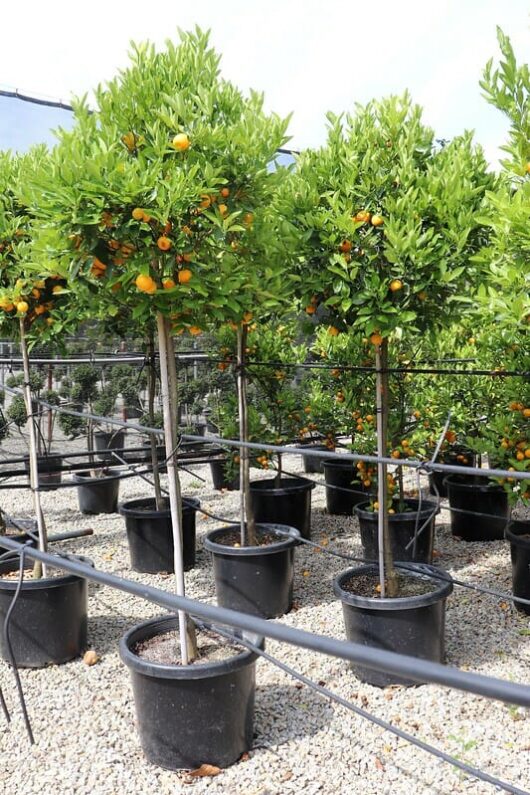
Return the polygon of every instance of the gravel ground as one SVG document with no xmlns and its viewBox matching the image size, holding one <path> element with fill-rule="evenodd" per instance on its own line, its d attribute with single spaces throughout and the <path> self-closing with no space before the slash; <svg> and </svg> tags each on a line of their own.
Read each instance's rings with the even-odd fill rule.
<svg viewBox="0 0 530 795">
<path fill-rule="evenodd" d="M 425 793 L 493 793 L 493 787 L 468 778 L 448 765 L 411 746 L 303 687 L 265 661 L 258 661 L 254 747 L 247 758 L 215 777 L 197 779 L 151 767 L 143 758 L 137 737 L 129 674 L 118 658 L 118 640 L 128 627 L 161 611 L 129 595 L 91 584 L 89 600 L 89 644 L 102 658 L 91 668 L 79 660 L 41 670 L 23 670 L 21 674 L 37 745 L 28 746 L 9 666 L 0 661 L 0 682 L 14 715 L 10 729 L 0 722 L 0 793 L 32 795 L 142 795 L 151 791 L 166 795 L 184 792 L 239 795 L 276 795 L 299 792 L 348 794 Z M 380 689 L 359 682 L 344 662 L 268 641 L 268 651 L 344 697 L 439 748 L 525 789 L 530 788 L 530 715 L 524 710 L 434 686 Z M 448 601 L 446 639 L 448 664 L 517 682 L 528 679 L 530 659 L 530 619 L 516 612 L 507 602 L 457 588 Z M 162 575 L 141 575 L 130 571 L 123 521 L 119 515 L 89 517 L 79 514 L 75 490 L 64 489 L 42 495 L 49 531 L 93 527 L 94 536 L 57 545 L 60 549 L 87 555 L 103 570 L 171 590 L 172 579 Z M 344 637 L 341 607 L 334 598 L 331 580 L 346 567 L 345 562 L 303 547 L 296 550 L 295 610 L 281 619 L 285 624 L 336 637 Z M 446 510 L 437 519 L 437 562 L 459 578 L 510 590 L 509 548 L 504 542 L 468 544 L 451 538 Z M 313 491 L 313 538 L 344 552 L 362 554 L 356 519 L 326 515 L 323 488 Z M 202 466 L 183 476 L 184 494 L 200 497 L 204 508 L 231 519 L 238 517 L 238 493 L 219 493 L 212 490 L 208 467 Z M 198 517 L 197 567 L 186 575 L 188 595 L 211 603 L 215 601 L 210 561 L 202 548 L 202 536 L 219 522 Z M 7 512 L 19 517 L 32 515 L 28 490 L 3 491 L 2 503 Z M 150 488 L 136 477 L 121 483 L 121 500 L 145 496 Z M 299 462 L 294 456 L 285 469 L 296 471 Z"/>
</svg>

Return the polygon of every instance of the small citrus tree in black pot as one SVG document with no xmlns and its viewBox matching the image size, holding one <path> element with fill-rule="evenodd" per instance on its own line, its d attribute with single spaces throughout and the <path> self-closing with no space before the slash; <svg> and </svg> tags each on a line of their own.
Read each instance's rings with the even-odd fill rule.
<svg viewBox="0 0 530 795">
<path fill-rule="evenodd" d="M 313 296 L 334 313 L 333 327 L 346 334 L 350 328 L 361 331 L 375 350 L 377 451 L 380 458 L 388 458 L 389 346 L 402 337 L 411 340 L 443 323 L 448 314 L 440 309 L 459 306 L 469 297 L 479 266 L 469 260 L 486 238 L 474 215 L 493 180 L 487 175 L 485 159 L 466 134 L 442 148 L 435 145 L 432 131 L 422 123 L 421 110 L 405 95 L 358 107 L 355 114 L 344 119 L 330 115 L 329 143 L 319 151 L 303 153 L 293 180 L 292 222 L 304 230 L 306 245 L 301 281 L 303 306 L 307 306 Z M 387 463 L 378 463 L 378 563 L 352 568 L 335 579 L 335 592 L 342 601 L 348 638 L 434 660 L 443 660 L 445 600 L 452 586 L 428 575 L 426 570 L 405 572 L 393 562 L 388 509 L 396 509 L 388 490 Z M 380 686 L 395 681 L 392 677 L 356 666 L 356 673 L 363 679 Z"/>
</svg>

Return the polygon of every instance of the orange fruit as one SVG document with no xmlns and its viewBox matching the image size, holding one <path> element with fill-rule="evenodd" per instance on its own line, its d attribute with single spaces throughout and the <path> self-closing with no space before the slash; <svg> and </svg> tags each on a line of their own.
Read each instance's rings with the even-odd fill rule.
<svg viewBox="0 0 530 795">
<path fill-rule="evenodd" d="M 163 231 L 166 235 L 170 233 L 172 230 L 172 223 L 169 221 L 167 221 L 163 227 Z"/>
<path fill-rule="evenodd" d="M 191 279 L 193 275 L 192 271 L 189 269 L 183 269 L 179 271 L 177 276 L 179 284 L 187 284 Z"/>
<path fill-rule="evenodd" d="M 397 459 L 399 459 L 401 454 L 399 450 L 393 450 L 391 454 L 391 457 Z"/>
<path fill-rule="evenodd" d="M 190 145 L 190 141 L 186 133 L 179 133 L 173 137 L 172 142 L 172 147 L 179 151 L 184 151 L 188 149 Z"/>
<path fill-rule="evenodd" d="M 516 455 L 517 460 L 520 461 L 524 460 L 525 458 L 525 453 L 521 452 L 523 451 L 518 451 Z"/>
<path fill-rule="evenodd" d="M 375 332 L 369 338 L 371 343 L 375 346 L 379 346 L 383 343 L 383 338 L 379 333 Z"/>
<path fill-rule="evenodd" d="M 142 221 L 144 218 L 144 210 L 138 207 L 137 207 L 132 210 L 131 214 L 133 219 L 138 221 Z"/>
<path fill-rule="evenodd" d="M 28 302 L 24 301 L 19 301 L 16 305 L 17 312 L 20 314 L 26 314 L 29 308 Z"/>
<path fill-rule="evenodd" d="M 393 279 L 395 280 L 392 280 L 389 286 L 390 291 L 395 292 L 400 291 L 403 287 L 403 283 L 402 281 L 398 279 Z"/>
<path fill-rule="evenodd" d="M 530 459 L 530 448 L 527 448 L 525 451 L 524 456 L 525 454 L 525 458 Z"/>
<path fill-rule="evenodd" d="M 352 243 L 348 240 L 343 240 L 339 247 L 341 252 L 346 253 L 350 252 L 352 248 Z"/>
<path fill-rule="evenodd" d="M 335 327 L 334 326 L 330 326 L 328 329 L 328 334 L 332 336 L 336 336 L 339 334 L 339 330 Z"/>
<path fill-rule="evenodd" d="M 64 290 L 64 288 L 59 285 L 53 287 L 52 292 L 54 294 L 61 294 Z M 104 266 L 104 268 L 100 270 L 102 270 L 106 269 L 106 266 Z"/>
<path fill-rule="evenodd" d="M 175 287 L 176 285 L 175 281 L 171 278 L 167 278 L 162 281 L 162 285 L 164 289 L 171 289 Z"/>
<path fill-rule="evenodd" d="M 192 262 L 193 258 L 193 252 L 185 252 L 182 256 L 182 260 L 187 263 Z"/>
<path fill-rule="evenodd" d="M 524 408 L 522 413 L 525 418 L 529 418 L 530 416 L 530 408 Z"/>
<path fill-rule="evenodd" d="M 371 213 L 365 210 L 362 210 L 357 212 L 355 216 L 353 216 L 353 220 L 356 222 L 360 222 L 364 223 L 370 221 L 371 217 Z"/>
<path fill-rule="evenodd" d="M 218 206 L 220 214 L 224 216 L 225 215 L 227 214 L 228 210 L 228 209 L 227 205 L 223 204 L 219 204 Z"/>
<path fill-rule="evenodd" d="M 204 208 L 204 209 L 208 208 L 211 204 L 211 198 L 209 195 L 205 194 L 201 197 L 200 207 Z"/>
<path fill-rule="evenodd" d="M 306 313 L 309 314 L 314 314 L 316 310 L 314 306 L 310 304 L 305 309 Z"/>
<path fill-rule="evenodd" d="M 40 296 L 41 294 L 39 289 L 35 288 L 33 289 L 32 290 L 32 296 L 37 299 L 41 297 Z"/>
<path fill-rule="evenodd" d="M 252 312 L 248 311 L 246 311 L 243 315 L 243 322 L 247 324 L 252 320 L 253 316 Z"/>
<path fill-rule="evenodd" d="M 251 226 L 253 222 L 254 218 L 253 214 L 251 212 L 247 212 L 244 216 L 243 219 L 243 223 L 247 226 Z"/>
<path fill-rule="evenodd" d="M 149 294 L 153 294 L 157 291 L 157 287 L 155 282 L 152 277 L 148 275 L 141 274 L 136 277 L 135 284 L 139 291 Z"/>
<path fill-rule="evenodd" d="M 230 194 L 230 189 L 227 187 L 223 187 L 220 191 L 220 195 L 224 198 L 228 198 Z"/>
<path fill-rule="evenodd" d="M 45 280 L 37 280 L 35 283 L 35 287 L 39 289 L 44 289 L 45 287 Z"/>
<path fill-rule="evenodd" d="M 172 243 L 170 239 L 163 235 L 158 238 L 157 243 L 158 248 L 162 251 L 168 251 L 171 247 Z"/>
<path fill-rule="evenodd" d="M 42 305 L 36 305 L 34 309 L 34 311 L 36 315 L 40 315 L 46 312 L 46 307 Z"/>
<path fill-rule="evenodd" d="M 371 219 L 371 222 L 373 226 L 377 227 L 383 225 L 384 221 L 383 217 L 382 216 L 378 214 L 374 214 Z"/>
<path fill-rule="evenodd" d="M 189 333 L 195 336 L 199 335 L 202 333 L 202 329 L 196 326 L 193 326 L 189 327 Z"/>
<path fill-rule="evenodd" d="M 54 323 L 54 319 L 50 317 L 49 317 L 47 318 L 46 319 L 46 323 L 50 326 Z"/>
<path fill-rule="evenodd" d="M 427 293 L 424 291 L 420 291 L 417 296 L 419 300 L 423 301 L 426 300 L 427 296 Z"/>
</svg>

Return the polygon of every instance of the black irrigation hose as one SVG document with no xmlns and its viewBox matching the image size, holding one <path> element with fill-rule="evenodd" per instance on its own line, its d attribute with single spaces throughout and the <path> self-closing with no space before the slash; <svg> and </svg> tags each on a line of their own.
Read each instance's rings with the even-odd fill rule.
<svg viewBox="0 0 530 795">
<path fill-rule="evenodd" d="M 254 644 L 245 638 L 227 631 L 223 628 L 204 622 L 197 622 L 203 627 L 251 651 L 316 692 L 384 730 L 453 766 L 458 768 L 468 775 L 492 785 L 514 795 L 529 795 L 528 791 L 503 781 L 450 755 L 419 739 L 407 732 L 353 704 L 322 685 L 318 684 L 306 676 Z"/>
<path fill-rule="evenodd" d="M 17 664 L 13 652 L 10 635 L 10 620 L 20 594 L 22 588 L 24 577 L 24 572 L 25 554 L 26 546 L 22 545 L 19 551 L 19 577 L 16 589 L 6 614 L 4 622 L 4 638 L 9 660 L 12 666 L 27 734 L 31 745 L 34 745 L 34 737 L 27 709 Z"/>
</svg>

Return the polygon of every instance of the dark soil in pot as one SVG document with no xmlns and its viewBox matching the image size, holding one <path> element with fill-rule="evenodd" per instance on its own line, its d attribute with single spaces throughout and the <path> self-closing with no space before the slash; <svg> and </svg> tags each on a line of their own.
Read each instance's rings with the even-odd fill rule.
<svg viewBox="0 0 530 795">
<path fill-rule="evenodd" d="M 356 505 L 365 501 L 370 493 L 370 489 L 366 489 L 357 479 L 357 471 L 352 461 L 341 461 L 325 460 L 323 464 L 326 486 L 326 504 L 328 513 L 335 515 L 344 515 L 351 516 Z"/>
<path fill-rule="evenodd" d="M 466 541 L 486 541 L 503 539 L 506 526 L 509 516 L 508 495 L 501 486 L 490 481 L 485 477 L 462 475 L 450 475 L 444 481 L 448 491 L 449 503 L 451 509 L 451 530 L 453 535 L 461 538 Z"/>
<path fill-rule="evenodd" d="M 440 663 L 444 662 L 445 652 L 444 634 L 445 630 L 445 601 L 452 591 L 452 582 L 445 582 L 436 577 L 429 578 L 424 572 L 429 569 L 434 573 L 441 570 L 424 566 L 422 572 L 401 571 L 399 575 L 400 583 L 404 596 L 381 599 L 377 591 L 378 581 L 378 571 L 375 565 L 367 564 L 349 569 L 334 579 L 334 592 L 342 603 L 346 635 L 349 640 L 363 645 L 392 651 Z M 417 683 L 398 676 L 352 663 L 351 668 L 360 680 L 379 687 L 395 684 L 410 685 Z"/>
<path fill-rule="evenodd" d="M 530 600 L 530 520 L 511 520 L 507 526 L 505 535 L 510 544 L 512 575 L 512 587 L 514 596 L 525 599 Z M 514 602 L 514 605 L 518 611 L 530 616 L 530 605 Z"/>
<path fill-rule="evenodd" d="M 81 513 L 86 514 L 115 513 L 117 510 L 120 482 L 117 471 L 103 470 L 103 477 L 93 477 L 89 471 L 81 471 L 72 473 L 72 480 L 78 484 L 77 490 L 79 509 Z"/>
<path fill-rule="evenodd" d="M 251 505 L 256 522 L 261 523 L 283 524 L 298 529 L 303 538 L 309 539 L 311 532 L 311 493 L 316 484 L 312 481 L 304 478 L 282 477 L 278 483 L 277 478 L 255 481 L 250 484 Z"/>
<path fill-rule="evenodd" d="M 215 490 L 238 490 L 240 479 L 239 468 L 232 477 L 227 471 L 227 460 L 224 456 L 223 458 L 214 459 L 209 462 L 212 478 L 213 486 Z"/>
<path fill-rule="evenodd" d="M 408 511 L 399 513 L 396 505 L 394 514 L 389 514 L 388 518 L 390 531 L 392 555 L 394 560 L 431 563 L 433 554 L 435 526 L 435 517 L 439 510 L 435 502 L 422 500 L 418 524 L 419 533 L 417 539 L 415 554 L 413 540 L 416 529 L 419 501 L 414 499 L 404 499 Z M 365 502 L 354 507 L 354 513 L 359 521 L 362 544 L 365 558 L 369 560 L 377 560 L 379 548 L 378 539 L 378 513 L 368 509 L 371 503 Z"/>
<path fill-rule="evenodd" d="M 212 553 L 217 599 L 218 605 L 267 618 L 274 618 L 288 612 L 292 606 L 294 574 L 294 550 L 301 533 L 295 528 L 280 525 L 261 523 L 257 527 L 259 546 L 234 546 L 240 542 L 240 525 L 233 525 L 213 530 L 206 535 L 204 543 L 206 549 Z M 275 532 L 276 527 L 290 534 L 286 536 Z"/>
<path fill-rule="evenodd" d="M 445 454 L 438 459 L 438 463 L 449 464 L 455 466 L 476 466 L 476 454 L 465 448 L 463 448 L 450 454 Z M 445 472 L 433 472 L 429 474 L 429 493 L 434 496 L 438 495 L 442 498 L 448 498 L 447 488 L 444 482 L 447 475 Z"/>
<path fill-rule="evenodd" d="M 111 451 L 114 450 L 118 451 L 123 449 L 125 445 L 125 429 L 110 432 L 98 431 L 94 432 L 94 440 L 97 457 L 102 460 L 117 463 L 118 461 L 113 455 Z"/>
<path fill-rule="evenodd" d="M 150 620 L 129 630 L 120 642 L 120 656 L 131 672 L 138 730 L 143 751 L 149 762 L 170 770 L 195 769 L 205 762 L 226 769 L 252 747 L 254 707 L 256 654 L 242 648 L 230 650 L 234 652 L 225 658 L 204 662 L 198 661 L 186 666 L 156 662 L 145 658 L 145 649 L 153 639 L 171 632 L 176 653 L 178 649 L 177 619 L 170 616 Z M 264 643 L 260 637 L 248 635 L 248 639 L 260 647 Z"/>
<path fill-rule="evenodd" d="M 61 574 L 36 580 L 30 579 L 24 581 L 10 621 L 10 639 L 17 666 L 35 668 L 64 663 L 80 655 L 86 646 L 87 632 L 87 610 L 88 588 L 86 580 L 76 575 Z M 18 577 L 11 579 L 0 579 L 0 655 L 5 661 L 9 660 L 4 630 L 5 617 L 17 587 Z M 9 566 L 13 570 L 18 569 L 18 559 Z M 28 570 L 32 570 L 32 564 L 28 562 Z M 90 563 L 88 559 L 80 558 L 85 563 Z"/>
<path fill-rule="evenodd" d="M 124 516 L 132 569 L 139 572 L 151 573 L 164 572 L 174 572 L 174 550 L 171 515 L 169 506 L 157 511 L 154 498 L 142 498 L 123 503 L 118 510 Z M 196 511 L 200 506 L 199 500 L 189 497 L 183 497 L 183 547 L 184 571 L 190 570 L 195 564 Z"/>
</svg>

